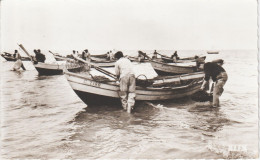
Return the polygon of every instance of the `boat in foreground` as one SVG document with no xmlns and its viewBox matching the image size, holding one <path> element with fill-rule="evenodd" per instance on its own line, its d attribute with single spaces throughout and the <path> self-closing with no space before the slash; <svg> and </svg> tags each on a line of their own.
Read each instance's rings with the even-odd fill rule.
<svg viewBox="0 0 260 160">
<path fill-rule="evenodd" d="M 201 71 L 196 73 L 188 74 L 183 75 L 175 76 L 162 77 L 154 79 L 150 85 L 146 86 L 137 84 L 136 89 L 136 101 L 152 101 L 167 100 L 181 98 L 192 95 L 200 89 L 204 75 Z M 96 104 L 101 102 L 104 103 L 108 103 L 116 101 L 119 101 L 119 97 L 118 93 L 119 89 L 119 84 L 116 80 L 104 79 L 99 79 L 93 76 L 87 72 L 81 73 L 83 72 L 72 72 L 65 69 L 64 73 L 67 80 L 72 88 L 75 92 L 81 99 L 83 101 L 87 104 Z"/>
</svg>

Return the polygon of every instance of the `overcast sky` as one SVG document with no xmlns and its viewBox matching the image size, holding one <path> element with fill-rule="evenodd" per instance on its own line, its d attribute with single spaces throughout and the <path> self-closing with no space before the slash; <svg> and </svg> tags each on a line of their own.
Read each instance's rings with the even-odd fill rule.
<svg viewBox="0 0 260 160">
<path fill-rule="evenodd" d="M 257 0 L 1 0 L 1 51 L 18 48 L 16 43 L 22 43 L 27 48 L 31 49 L 36 48 L 62 50 L 70 50 L 75 49 L 79 50 L 87 48 L 91 49 L 163 49 L 186 50 L 203 50 L 236 49 L 257 49 Z"/>
</svg>

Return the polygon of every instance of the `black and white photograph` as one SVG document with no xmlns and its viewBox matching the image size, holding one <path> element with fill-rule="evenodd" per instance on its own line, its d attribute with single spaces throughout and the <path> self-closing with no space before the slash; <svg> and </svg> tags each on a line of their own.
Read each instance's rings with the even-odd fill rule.
<svg viewBox="0 0 260 160">
<path fill-rule="evenodd" d="M 258 86 L 259 16 L 258 0 L 0 0 L 0 115 L 1 119 L 0 136 L 0 159 L 259 159 L 259 131 Z"/>
</svg>

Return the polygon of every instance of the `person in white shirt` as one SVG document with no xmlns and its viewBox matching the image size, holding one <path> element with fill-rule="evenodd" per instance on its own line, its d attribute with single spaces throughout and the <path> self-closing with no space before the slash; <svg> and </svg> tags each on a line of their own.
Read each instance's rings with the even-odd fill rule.
<svg viewBox="0 0 260 160">
<path fill-rule="evenodd" d="M 118 59 L 116 63 L 115 64 L 115 72 L 120 82 L 120 88 L 119 95 L 121 99 L 122 106 L 125 111 L 126 109 L 128 113 L 131 113 L 132 108 L 133 109 L 135 103 L 135 99 L 136 93 L 135 95 L 136 81 L 135 76 L 133 71 L 133 67 L 131 62 L 129 59 L 125 58 L 122 52 L 120 51 L 119 51 L 114 55 L 115 59 Z"/>
<path fill-rule="evenodd" d="M 21 57 L 17 50 L 15 50 L 15 54 L 14 55 L 16 59 L 16 61 L 13 66 L 13 70 L 15 71 L 19 71 L 21 67 L 23 70 L 26 70 L 21 60 Z"/>
</svg>

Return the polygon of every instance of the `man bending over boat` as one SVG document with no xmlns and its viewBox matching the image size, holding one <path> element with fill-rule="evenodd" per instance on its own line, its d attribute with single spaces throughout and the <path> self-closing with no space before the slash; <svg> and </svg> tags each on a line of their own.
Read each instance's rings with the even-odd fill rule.
<svg viewBox="0 0 260 160">
<path fill-rule="evenodd" d="M 219 107 L 219 98 L 222 94 L 224 90 L 223 87 L 225 84 L 228 78 L 226 71 L 222 68 L 223 62 L 223 60 L 217 60 L 219 61 L 209 62 L 204 64 L 204 69 L 205 75 L 203 83 L 201 87 L 202 90 L 204 90 L 206 85 L 210 78 L 215 82 L 215 84 L 213 90 L 213 107 Z"/>
<path fill-rule="evenodd" d="M 125 111 L 126 109 L 128 113 L 131 113 L 131 110 L 134 106 L 135 102 L 135 98 L 136 94 L 135 95 L 136 81 L 135 76 L 133 71 L 133 67 L 131 62 L 129 59 L 125 58 L 122 52 L 120 51 L 118 51 L 114 56 L 117 61 L 115 64 L 115 72 L 120 82 L 120 88 L 119 95 L 121 99 L 122 106 Z"/>
</svg>

